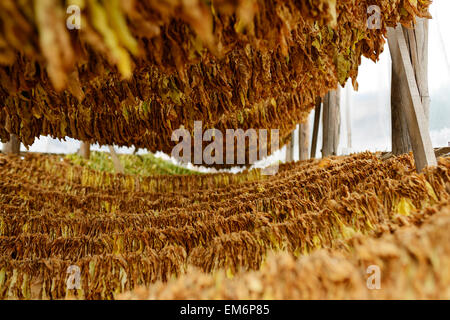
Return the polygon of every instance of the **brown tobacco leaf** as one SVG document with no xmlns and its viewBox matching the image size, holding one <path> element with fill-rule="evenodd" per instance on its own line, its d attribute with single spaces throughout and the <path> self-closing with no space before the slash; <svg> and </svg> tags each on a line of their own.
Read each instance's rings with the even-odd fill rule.
<svg viewBox="0 0 450 320">
<path fill-rule="evenodd" d="M 207 297 L 211 294 L 224 294 L 223 298 L 304 298 L 373 297 L 357 283 L 365 285 L 367 264 L 379 264 L 383 272 L 392 271 L 383 286 L 391 286 L 390 296 L 405 297 L 404 289 L 415 290 L 428 281 L 430 272 L 435 272 L 436 277 L 431 291 L 414 293 L 420 296 L 443 297 L 436 288 L 447 283 L 441 271 L 446 269 L 448 234 L 448 206 L 450 194 L 447 189 L 450 179 L 450 158 L 440 157 L 438 167 L 428 168 L 421 174 L 415 173 L 413 155 L 405 155 L 381 161 L 378 155 L 369 153 L 331 158 L 326 168 L 320 165 L 320 159 L 280 165 L 278 175 L 266 177 L 256 170 L 236 174 L 220 173 L 189 176 L 159 176 L 147 177 L 109 174 L 73 165 L 59 157 L 28 153 L 23 158 L 0 155 L 0 298 L 28 299 L 40 294 L 43 299 L 60 299 L 73 296 L 86 299 L 114 299 L 120 293 L 142 286 L 152 286 L 154 298 L 171 297 L 185 298 L 193 296 Z M 70 264 L 79 266 L 82 278 L 82 289 L 69 295 L 66 290 L 67 270 Z M 221 292 L 214 285 L 234 276 L 242 286 Z M 188 279 L 182 276 L 174 290 L 172 279 L 185 273 L 189 266 L 195 266 L 207 273 L 191 272 Z M 409 286 L 409 271 L 418 276 L 415 289 Z M 270 251 L 278 252 L 277 258 L 267 257 Z M 211 274 L 222 275 L 216 279 Z M 413 268 L 405 271 L 405 265 Z"/>
<path fill-rule="evenodd" d="M 133 291 L 120 295 L 119 299 L 278 299 L 448 299 L 450 291 L 441 288 L 447 288 L 450 284 L 447 270 L 450 265 L 450 253 L 448 228 L 450 227 L 450 209 L 449 204 L 435 208 L 439 211 L 421 226 L 403 229 L 393 235 L 385 234 L 381 238 L 361 237 L 355 245 L 355 250 L 344 254 L 340 252 L 322 250 L 296 260 L 287 253 L 271 253 L 261 270 L 241 273 L 232 279 L 228 279 L 223 271 L 210 275 L 196 269 L 190 269 L 187 274 L 166 283 L 158 282 L 147 288 L 140 287 Z M 368 290 L 367 267 L 377 265 L 381 271 L 381 290 Z"/>
<path fill-rule="evenodd" d="M 38 27 L 40 47 L 48 64 L 47 68 L 49 76 L 56 91 L 60 91 L 67 87 L 67 73 L 74 67 L 75 59 L 70 39 L 66 28 L 64 12 L 58 4 L 58 0 L 43 0 L 41 1 L 34 1 L 36 14 L 36 22 Z"/>
<path fill-rule="evenodd" d="M 78 71 L 74 71 L 69 75 L 68 80 L 68 91 L 75 97 L 76 97 L 79 102 L 83 101 L 85 97 L 85 95 L 79 81 Z"/>
</svg>

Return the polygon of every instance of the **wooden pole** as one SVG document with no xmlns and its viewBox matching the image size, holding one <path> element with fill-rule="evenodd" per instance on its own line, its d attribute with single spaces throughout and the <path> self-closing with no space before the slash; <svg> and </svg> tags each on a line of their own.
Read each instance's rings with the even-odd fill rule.
<svg viewBox="0 0 450 320">
<path fill-rule="evenodd" d="M 392 153 L 396 155 L 407 153 L 412 150 L 411 142 L 409 137 L 406 119 L 402 111 L 402 107 L 408 100 L 409 91 L 406 83 L 401 79 L 401 56 L 398 49 L 391 49 L 392 64 L 391 85 L 391 131 Z M 390 48 L 392 42 L 390 40 Z"/>
<path fill-rule="evenodd" d="M 414 29 L 405 29 L 408 35 L 408 40 L 411 58 L 414 70 L 416 80 L 422 103 L 422 104 L 427 122 L 427 126 L 429 126 L 430 99 L 428 83 L 428 19 L 421 18 L 417 18 L 417 22 Z"/>
<path fill-rule="evenodd" d="M 20 154 L 20 142 L 16 134 L 10 134 L 10 140 L 6 143 L 3 146 L 3 153 L 8 155 L 9 154 L 13 154 L 17 155 Z"/>
<path fill-rule="evenodd" d="M 318 137 L 319 127 L 320 123 L 321 107 L 322 103 L 321 98 L 317 98 L 316 101 L 315 113 L 314 117 L 313 130 L 312 136 L 311 151 L 311 159 L 314 159 L 316 156 Z"/>
<path fill-rule="evenodd" d="M 286 145 L 286 162 L 291 162 L 295 160 L 295 156 L 294 158 L 295 152 L 294 154 L 295 139 L 296 129 L 294 129 L 291 134 L 291 138 L 290 142 Z"/>
<path fill-rule="evenodd" d="M 408 90 L 407 100 L 401 104 L 401 110 L 405 117 L 414 155 L 417 171 L 421 171 L 424 167 L 438 165 L 436 160 L 429 133 L 428 125 L 418 87 L 410 53 L 406 40 L 403 28 L 399 24 L 396 29 L 388 28 L 388 37 L 390 49 L 393 55 L 400 54 L 401 61 L 400 66 L 396 69 L 400 72 L 398 76 L 404 81 Z"/>
<path fill-rule="evenodd" d="M 392 136 L 392 152 L 395 154 L 403 154 L 412 151 L 412 146 L 408 132 L 407 121 L 401 107 L 403 104 L 408 103 L 410 94 L 408 86 L 404 78 L 402 78 L 402 57 L 395 42 L 391 39 L 389 44 L 392 60 L 391 108 Z M 426 121 L 426 128 L 429 124 L 429 112 L 430 100 L 428 84 L 428 19 L 418 18 L 414 29 L 408 29 L 401 26 L 397 27 L 402 30 L 405 37 L 405 40 L 414 72 Z"/>
<path fill-rule="evenodd" d="M 309 148 L 310 136 L 309 121 L 307 118 L 305 123 L 300 124 L 299 129 L 299 160 L 301 161 L 308 160 L 309 158 Z"/>
<path fill-rule="evenodd" d="M 115 150 L 112 146 L 108 146 L 110 151 L 110 153 L 115 169 L 116 173 L 124 174 L 125 171 L 123 165 L 122 165 L 118 156 Z"/>
<path fill-rule="evenodd" d="M 88 160 L 90 159 L 90 143 L 88 142 L 81 142 L 79 153 L 80 156 L 85 159 Z"/>
<path fill-rule="evenodd" d="M 327 156 L 337 155 L 338 149 L 339 140 L 340 132 L 340 86 L 338 89 L 330 92 L 324 97 L 323 106 L 323 134 L 322 153 L 323 157 L 329 157 Z"/>
<path fill-rule="evenodd" d="M 292 146 L 291 147 L 292 143 L 290 140 L 286 145 L 286 153 L 285 162 L 288 163 L 293 161 Z"/>
<path fill-rule="evenodd" d="M 292 161 L 296 161 L 295 151 L 295 147 L 296 135 L 298 135 L 297 128 L 291 133 L 291 145 Z"/>
</svg>

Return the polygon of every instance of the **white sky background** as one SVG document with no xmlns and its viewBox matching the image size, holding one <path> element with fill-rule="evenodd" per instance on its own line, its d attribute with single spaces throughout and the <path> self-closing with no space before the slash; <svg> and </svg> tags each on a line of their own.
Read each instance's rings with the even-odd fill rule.
<svg viewBox="0 0 450 320">
<path fill-rule="evenodd" d="M 358 82 L 360 91 L 355 92 L 352 87 L 342 89 L 341 96 L 342 125 L 341 130 L 340 153 L 358 152 L 367 150 L 376 151 L 385 151 L 391 149 L 390 132 L 390 79 L 391 61 L 387 45 L 377 64 L 364 58 L 359 70 Z M 450 113 L 450 18 L 446 15 L 450 14 L 450 0 L 434 0 L 430 10 L 434 18 L 430 21 L 429 30 L 429 83 L 431 99 L 431 108 L 433 108 L 433 99 L 439 99 L 448 102 L 448 107 L 444 111 Z M 79 141 L 68 138 L 66 142 L 45 137 L 41 137 L 30 147 L 29 151 L 36 152 L 63 153 L 75 153 L 79 147 Z M 446 146 L 450 140 L 450 122 L 446 129 L 430 132 L 434 146 Z M 347 145 L 346 119 L 345 115 L 348 97 L 350 96 L 352 137 L 352 148 L 348 150 Z M 132 152 L 134 148 L 119 148 L 119 152 L 127 153 Z M 320 155 L 321 143 L 321 132 L 319 131 L 318 157 Z M 108 151 L 107 147 L 100 148 L 97 144 L 91 148 L 97 150 Z M 278 153 L 277 158 L 284 159 L 284 151 Z M 310 126 L 312 127 L 313 112 L 310 117 Z M 22 151 L 27 150 L 22 146 Z"/>
</svg>

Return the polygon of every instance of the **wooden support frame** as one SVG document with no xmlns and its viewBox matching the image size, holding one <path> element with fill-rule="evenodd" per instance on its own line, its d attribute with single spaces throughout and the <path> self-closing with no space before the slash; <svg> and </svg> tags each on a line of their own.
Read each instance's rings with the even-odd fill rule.
<svg viewBox="0 0 450 320">
<path fill-rule="evenodd" d="M 409 89 L 405 80 L 401 77 L 402 60 L 400 52 L 393 46 L 394 42 L 390 41 L 389 45 L 390 47 L 392 62 L 391 97 L 392 146 L 392 153 L 396 155 L 407 153 L 411 151 L 412 147 L 408 131 L 406 119 L 402 109 L 401 105 L 409 102 Z M 429 111 L 430 101 L 428 85 L 428 19 L 421 18 L 417 18 L 416 22 L 413 29 L 402 26 L 400 27 L 403 31 L 414 71 L 417 84 L 427 122 L 429 122 Z"/>
<path fill-rule="evenodd" d="M 417 22 L 414 27 L 414 29 L 406 29 L 407 39 L 410 50 L 410 54 L 418 88 L 420 95 L 427 123 L 429 126 L 430 103 L 430 99 L 428 83 L 428 30 L 429 28 L 428 19 L 424 18 L 417 18 Z"/>
<path fill-rule="evenodd" d="M 409 135 L 411 140 L 417 171 L 419 171 L 428 166 L 436 166 L 437 162 L 432 145 L 428 127 L 428 123 L 426 118 L 413 67 L 411 60 L 410 54 L 401 25 L 399 25 L 394 29 L 388 27 L 388 39 L 391 52 L 398 53 L 401 58 L 401 66 L 398 70 L 401 72 L 400 76 L 405 80 L 409 92 L 408 96 L 408 100 L 401 104 L 401 108 L 406 120 Z"/>
</svg>

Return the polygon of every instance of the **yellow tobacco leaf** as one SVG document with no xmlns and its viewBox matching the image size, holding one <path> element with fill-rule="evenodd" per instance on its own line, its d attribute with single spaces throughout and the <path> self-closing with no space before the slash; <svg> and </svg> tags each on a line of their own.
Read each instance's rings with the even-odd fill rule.
<svg viewBox="0 0 450 320">
<path fill-rule="evenodd" d="M 4 287 L 3 286 L 5 282 L 6 274 L 6 269 L 4 268 L 3 267 L 0 271 L 0 287 Z"/>
<path fill-rule="evenodd" d="M 320 238 L 316 235 L 314 235 L 312 239 L 313 243 L 316 248 L 320 248 L 321 247 L 321 243 Z"/>
<path fill-rule="evenodd" d="M 408 198 L 406 198 L 402 197 L 399 202 L 397 206 L 397 213 L 398 213 L 405 216 L 409 216 L 412 210 L 415 210 L 416 208 L 413 204 L 411 200 Z"/>
<path fill-rule="evenodd" d="M 331 163 L 331 160 L 329 159 L 324 159 L 320 161 L 318 165 L 319 168 L 324 168 L 328 167 Z"/>
<path fill-rule="evenodd" d="M 342 234 L 344 239 L 348 239 L 354 237 L 357 233 L 358 232 L 354 229 L 350 227 L 343 225 L 342 228 Z"/>
<path fill-rule="evenodd" d="M 91 260 L 89 263 L 89 274 L 92 278 L 94 276 L 95 270 L 95 260 Z"/>
<path fill-rule="evenodd" d="M 433 188 L 427 180 L 425 183 L 425 184 L 428 195 L 435 201 L 438 202 L 438 199 L 436 194 Z"/>
<path fill-rule="evenodd" d="M 231 279 L 235 276 L 234 275 L 232 271 L 231 268 L 229 268 L 226 270 L 226 274 L 227 278 Z"/>
</svg>

